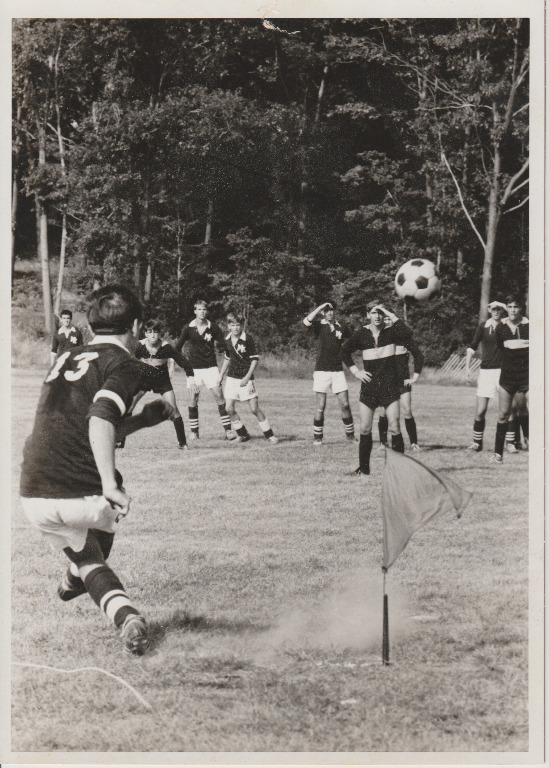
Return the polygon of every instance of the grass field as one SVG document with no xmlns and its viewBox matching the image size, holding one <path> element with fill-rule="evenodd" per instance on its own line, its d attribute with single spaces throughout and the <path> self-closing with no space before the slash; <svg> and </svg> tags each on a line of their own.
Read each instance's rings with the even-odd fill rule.
<svg viewBox="0 0 549 768">
<path fill-rule="evenodd" d="M 489 464 L 496 414 L 489 410 L 484 453 L 477 455 L 465 451 L 471 436 L 475 389 L 419 384 L 414 390 L 414 408 L 424 461 L 475 494 L 462 519 L 440 516 L 415 535 L 388 575 L 392 664 L 385 668 L 380 663 L 382 612 L 382 527 L 380 500 L 383 453 L 374 448 L 371 480 L 345 475 L 357 466 L 357 447 L 346 443 L 336 401 L 329 399 L 323 449 L 311 448 L 313 404 L 310 380 L 260 379 L 260 401 L 281 442 L 270 446 L 260 436 L 255 418 L 240 410 L 255 439 L 246 444 L 224 443 L 216 407 L 207 392 L 201 395 L 201 441 L 186 454 L 177 451 L 171 423 L 132 435 L 116 458 L 134 503 L 114 544 L 111 563 L 153 627 L 154 650 L 143 659 L 127 659 L 114 630 L 86 595 L 66 605 L 57 598 L 56 585 L 66 563 L 36 538 L 23 518 L 16 495 L 22 442 L 30 430 L 42 373 L 19 369 L 13 376 L 13 423 L 12 662 L 70 669 L 96 666 L 124 679 L 153 707 L 151 712 L 121 683 L 95 670 L 69 674 L 23 666 L 12 667 L 12 750 L 20 752 L 519 752 L 528 750 L 528 452 L 506 457 L 502 468 Z M 351 401 L 357 418 L 357 382 L 351 382 Z M 183 378 L 176 376 L 176 392 L 183 398 Z"/>
</svg>

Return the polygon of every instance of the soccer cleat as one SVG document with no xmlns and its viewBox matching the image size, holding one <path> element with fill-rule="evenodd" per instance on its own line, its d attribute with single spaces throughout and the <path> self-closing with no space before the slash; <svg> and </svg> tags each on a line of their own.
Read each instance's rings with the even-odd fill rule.
<svg viewBox="0 0 549 768">
<path fill-rule="evenodd" d="M 117 449 L 123 449 L 125 446 L 125 438 L 122 438 L 116 442 L 115 447 Z"/>
<path fill-rule="evenodd" d="M 58 595 L 62 601 L 69 601 L 87 592 L 87 590 L 82 579 L 72 574 L 69 568 L 64 575 L 57 589 Z"/>
<path fill-rule="evenodd" d="M 232 441 L 236 439 L 238 439 L 232 430 L 226 430 L 225 433 L 225 439 L 228 441 Z"/>
<path fill-rule="evenodd" d="M 178 446 L 179 449 L 183 451 L 188 451 L 189 449 L 187 444 L 185 443 L 179 443 Z"/>
<path fill-rule="evenodd" d="M 198 440 L 199 439 L 199 435 L 197 432 L 191 431 L 188 437 L 189 440 L 194 441 Z"/>
<path fill-rule="evenodd" d="M 278 438 L 276 436 L 272 435 L 271 436 L 267 438 L 270 443 L 275 444 L 279 442 Z"/>
<path fill-rule="evenodd" d="M 529 439 L 525 437 L 523 438 L 524 444 L 524 448 L 525 450 L 529 450 Z"/>
<path fill-rule="evenodd" d="M 507 446 L 507 452 L 512 454 L 517 453 L 518 453 L 518 449 L 514 443 L 508 443 Z"/>
<path fill-rule="evenodd" d="M 124 621 L 121 630 L 121 634 L 124 644 L 124 652 L 129 655 L 143 655 L 149 649 L 149 642 L 147 626 L 144 618 L 137 614 L 129 614 Z"/>
<path fill-rule="evenodd" d="M 322 440 L 315 439 L 313 442 L 313 447 L 322 447 L 323 443 Z"/>
<path fill-rule="evenodd" d="M 491 462 L 500 464 L 503 463 L 502 456 L 501 454 L 495 453 L 491 456 L 490 460 Z"/>
<path fill-rule="evenodd" d="M 348 442 L 353 442 L 351 443 L 357 442 L 357 439 L 354 434 L 345 435 Z"/>
<path fill-rule="evenodd" d="M 468 446 L 468 450 L 470 450 L 476 452 L 480 452 L 482 449 L 482 444 L 475 442 L 474 442 Z"/>
<path fill-rule="evenodd" d="M 368 472 L 364 472 L 359 466 L 357 469 L 350 473 L 353 476 L 368 476 L 371 474 Z"/>
<path fill-rule="evenodd" d="M 416 443 L 412 443 L 411 446 L 412 451 L 420 451 L 423 449 Z"/>
<path fill-rule="evenodd" d="M 519 441 L 518 441 L 514 443 L 514 445 L 517 450 L 518 451 L 523 450 L 523 446 L 521 442 Z"/>
<path fill-rule="evenodd" d="M 247 435 L 238 435 L 236 439 L 237 439 L 237 441 L 242 443 L 245 442 L 249 441 L 251 439 L 249 434 L 245 434 Z M 235 438 L 226 438 L 229 440 Z"/>
</svg>

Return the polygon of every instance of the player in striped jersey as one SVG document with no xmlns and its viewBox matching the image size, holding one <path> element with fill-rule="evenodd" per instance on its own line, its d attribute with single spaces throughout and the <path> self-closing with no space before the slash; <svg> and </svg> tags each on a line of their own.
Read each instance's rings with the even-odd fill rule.
<svg viewBox="0 0 549 768">
<path fill-rule="evenodd" d="M 95 335 L 89 344 L 64 352 L 53 366 L 44 382 L 32 432 L 25 445 L 20 487 L 23 510 L 29 521 L 56 550 L 63 550 L 71 563 L 58 588 L 59 597 L 66 602 L 86 592 L 121 632 L 125 652 L 141 656 L 149 646 L 146 622 L 133 605 L 118 577 L 107 564 L 118 522 L 128 514 L 131 500 L 122 485 L 122 479 L 115 467 L 115 435 L 124 435 L 159 423 L 173 415 L 172 405 L 160 399 L 146 405 L 139 415 L 123 419 L 135 395 L 142 385 L 141 376 L 143 365 L 130 355 L 141 326 L 142 309 L 137 297 L 125 286 L 113 284 L 95 291 L 90 298 L 88 321 Z"/>
<path fill-rule="evenodd" d="M 499 409 L 493 460 L 497 463 L 502 463 L 502 458 L 508 419 L 511 412 L 514 396 L 518 393 L 523 394 L 525 399 L 526 413 L 524 409 L 518 416 L 523 433 L 527 442 L 529 435 L 529 428 L 527 411 L 529 402 L 529 320 L 522 316 L 522 304 L 519 298 L 513 295 L 506 298 L 506 307 L 508 316 L 496 327 L 496 342 L 498 347 L 502 352 L 502 359 L 499 383 Z"/>
<path fill-rule="evenodd" d="M 362 382 L 359 401 L 360 419 L 359 466 L 354 474 L 363 475 L 370 475 L 370 457 L 372 446 L 372 426 L 375 409 L 384 406 L 388 420 L 388 430 L 391 435 L 392 448 L 400 452 L 404 452 L 404 444 L 399 425 L 400 412 L 399 403 L 401 384 L 398 377 L 395 360 L 396 345 L 405 346 L 411 353 L 414 359 L 415 372 L 419 375 L 423 364 L 423 354 L 415 342 L 411 330 L 394 315 L 381 305 L 374 302 L 367 306 L 369 323 L 356 331 L 342 344 L 342 359 L 356 378 Z M 362 371 L 353 363 L 352 354 L 360 350 L 362 354 L 363 366 Z M 384 317 L 389 317 L 393 324 L 389 327 L 385 327 Z"/>
<path fill-rule="evenodd" d="M 243 318 L 233 313 L 228 313 L 227 318 L 229 333 L 225 338 L 226 346 L 225 358 L 219 374 L 218 382 L 220 387 L 226 372 L 227 374 L 224 392 L 227 410 L 232 420 L 232 427 L 237 434 L 239 442 L 246 442 L 251 438 L 236 412 L 235 405 L 237 401 L 248 403 L 251 411 L 256 417 L 265 438 L 271 443 L 278 443 L 278 439 L 274 434 L 267 418 L 259 406 L 258 396 L 254 381 L 254 373 L 259 360 L 254 340 L 250 334 L 243 331 Z"/>
</svg>

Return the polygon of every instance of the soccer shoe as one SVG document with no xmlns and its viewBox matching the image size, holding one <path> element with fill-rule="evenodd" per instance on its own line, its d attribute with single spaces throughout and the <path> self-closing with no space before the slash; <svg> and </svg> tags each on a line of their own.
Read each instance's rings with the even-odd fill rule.
<svg viewBox="0 0 549 768">
<path fill-rule="evenodd" d="M 237 439 L 237 437 L 232 430 L 226 430 L 225 433 L 225 439 L 228 441 L 232 441 L 236 439 Z"/>
<path fill-rule="evenodd" d="M 249 434 L 245 434 L 247 435 L 238 435 L 236 439 L 237 439 L 237 441 L 241 443 L 249 441 L 251 439 Z M 227 440 L 231 440 L 235 438 L 231 438 L 227 437 Z"/>
<path fill-rule="evenodd" d="M 346 435 L 346 440 L 349 442 L 353 442 L 351 443 L 357 442 L 357 439 L 354 434 L 348 434 L 350 435 Z"/>
<path fill-rule="evenodd" d="M 123 449 L 125 446 L 125 438 L 118 440 L 115 445 L 115 448 L 118 449 Z"/>
<path fill-rule="evenodd" d="M 272 435 L 271 436 L 267 438 L 270 443 L 275 444 L 279 442 L 278 438 L 276 436 Z"/>
<path fill-rule="evenodd" d="M 314 440 L 313 443 L 313 447 L 322 447 L 323 443 L 322 440 Z"/>
<path fill-rule="evenodd" d="M 188 451 L 189 449 L 188 445 L 185 443 L 179 443 L 178 446 L 179 449 L 183 451 Z"/>
<path fill-rule="evenodd" d="M 491 456 L 490 460 L 491 462 L 499 464 L 503 463 L 502 455 L 497 453 L 495 453 Z"/>
<path fill-rule="evenodd" d="M 412 451 L 420 451 L 423 449 L 416 443 L 412 443 L 411 446 Z"/>
<path fill-rule="evenodd" d="M 131 655 L 143 655 L 149 649 L 149 642 L 147 626 L 144 618 L 137 614 L 129 614 L 124 621 L 121 630 L 121 634 L 124 644 L 124 653 Z"/>
<path fill-rule="evenodd" d="M 524 444 L 524 448 L 525 450 L 529 450 L 529 439 L 525 437 L 523 438 Z"/>
<path fill-rule="evenodd" d="M 361 468 L 359 466 L 357 469 L 350 473 L 352 477 L 353 476 L 364 476 L 369 477 L 370 473 L 368 472 L 363 472 Z"/>
<path fill-rule="evenodd" d="M 482 449 L 482 444 L 476 443 L 478 442 L 473 442 L 468 446 L 468 450 L 470 450 L 476 452 L 480 452 Z"/>
<path fill-rule="evenodd" d="M 64 575 L 57 589 L 58 595 L 62 601 L 69 601 L 87 592 L 87 590 L 81 578 L 73 575 L 69 568 Z"/>
<path fill-rule="evenodd" d="M 515 448 L 519 451 L 523 450 L 523 446 L 521 442 L 519 441 L 518 441 L 514 443 Z"/>
<path fill-rule="evenodd" d="M 191 441 L 195 441 L 199 439 L 199 434 L 192 431 L 191 431 L 188 437 L 189 440 Z"/>
<path fill-rule="evenodd" d="M 512 454 L 517 453 L 518 453 L 518 449 L 514 443 L 508 443 L 506 447 L 507 447 L 507 452 Z"/>
</svg>

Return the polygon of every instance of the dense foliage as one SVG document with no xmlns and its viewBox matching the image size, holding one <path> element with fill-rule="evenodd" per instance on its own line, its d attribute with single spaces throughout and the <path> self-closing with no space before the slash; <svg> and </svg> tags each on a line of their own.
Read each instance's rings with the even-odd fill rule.
<svg viewBox="0 0 549 768">
<path fill-rule="evenodd" d="M 396 305 L 391 280 L 400 263 L 416 255 L 430 258 L 440 266 L 443 292 L 426 306 L 408 307 L 408 318 L 420 334 L 430 363 L 437 364 L 467 340 L 488 296 L 503 296 L 511 289 L 526 292 L 528 257 L 528 23 L 518 19 L 284 20 L 286 35 L 255 20 L 186 19 L 39 19 L 14 21 L 14 154 L 13 259 L 40 247 L 40 221 L 47 219 L 50 250 L 59 251 L 62 231 L 69 267 L 83 293 L 97 281 L 121 279 L 134 283 L 147 305 L 174 333 L 190 315 L 197 295 L 209 299 L 219 315 L 229 306 L 243 311 L 267 348 L 307 345 L 299 320 L 316 304 L 332 295 L 350 323 L 363 319 L 365 302 L 377 296 Z M 46 244 L 42 242 L 43 279 L 48 282 Z"/>
</svg>

